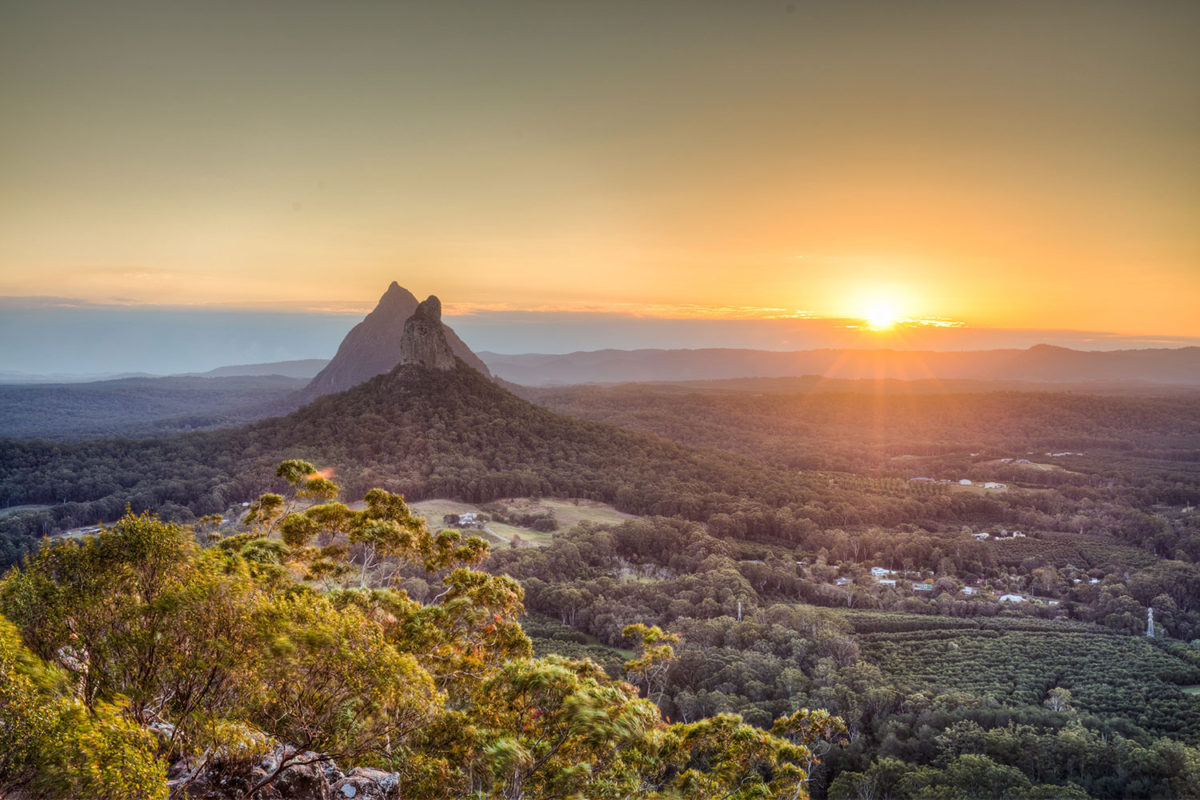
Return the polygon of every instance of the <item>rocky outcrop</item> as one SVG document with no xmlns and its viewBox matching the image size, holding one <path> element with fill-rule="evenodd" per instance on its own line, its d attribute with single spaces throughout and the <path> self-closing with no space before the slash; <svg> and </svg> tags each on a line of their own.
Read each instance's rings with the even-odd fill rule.
<svg viewBox="0 0 1200 800">
<path fill-rule="evenodd" d="M 355 768 L 344 774 L 330 758 L 311 752 L 299 752 L 289 747 L 277 747 L 260 758 L 231 763 L 215 759 L 190 767 L 182 761 L 173 764 L 168 774 L 172 795 L 202 800 L 241 800 L 246 793 L 269 777 L 270 781 L 255 792 L 255 800 L 400 800 L 398 774 L 370 768 Z M 282 759 L 289 761 L 275 776 Z"/>
<path fill-rule="evenodd" d="M 401 359 L 400 347 L 407 321 L 418 309 L 418 301 L 412 294 L 394 281 L 381 298 L 376 308 L 347 334 L 334 357 L 299 394 L 297 400 L 304 404 L 324 395 L 347 390 L 379 374 L 389 372 L 399 364 Z M 453 354 L 484 375 L 491 377 L 487 367 L 450 328 L 442 325 L 444 338 Z"/>
<path fill-rule="evenodd" d="M 437 297 L 432 295 L 421 303 L 406 322 L 400 344 L 400 364 L 418 366 L 444 371 L 454 369 L 457 363 L 455 355 L 447 341 L 441 321 L 441 303 Z"/>
<path fill-rule="evenodd" d="M 356 768 L 332 786 L 333 800 L 348 800 L 352 798 L 356 800 L 399 800 L 399 782 L 397 774 L 369 768 Z"/>
</svg>

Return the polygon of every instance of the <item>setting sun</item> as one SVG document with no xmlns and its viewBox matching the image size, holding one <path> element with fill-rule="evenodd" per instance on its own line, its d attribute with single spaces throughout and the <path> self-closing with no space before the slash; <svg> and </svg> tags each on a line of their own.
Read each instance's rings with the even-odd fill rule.
<svg viewBox="0 0 1200 800">
<path fill-rule="evenodd" d="M 883 301 L 878 301 L 868 305 L 863 315 L 863 319 L 871 330 L 886 330 L 891 328 L 900 318 L 895 306 Z"/>
</svg>

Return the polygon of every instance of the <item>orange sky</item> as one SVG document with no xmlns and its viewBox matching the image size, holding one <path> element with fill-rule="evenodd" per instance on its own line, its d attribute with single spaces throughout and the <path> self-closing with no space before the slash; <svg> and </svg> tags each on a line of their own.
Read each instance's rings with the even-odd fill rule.
<svg viewBox="0 0 1200 800">
<path fill-rule="evenodd" d="M 872 304 L 891 303 L 900 316 L 949 318 L 982 327 L 1099 329 L 1134 335 L 1200 336 L 1200 4 L 1183 2 L 820 3 L 380 3 L 8 4 L 0 15 L 0 296 L 68 296 L 94 302 L 369 307 L 393 278 L 464 308 L 595 309 L 670 316 L 805 312 L 816 317 L 865 315 Z"/>
</svg>

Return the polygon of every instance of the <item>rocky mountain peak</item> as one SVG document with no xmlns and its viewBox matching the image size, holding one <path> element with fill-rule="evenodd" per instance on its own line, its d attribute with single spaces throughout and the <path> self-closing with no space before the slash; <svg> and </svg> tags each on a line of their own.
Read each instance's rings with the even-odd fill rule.
<svg viewBox="0 0 1200 800">
<path fill-rule="evenodd" d="M 400 364 L 415 365 L 437 370 L 453 370 L 456 366 L 456 357 L 447 341 L 441 321 L 441 302 L 436 296 L 432 295 L 421 303 L 406 322 L 400 344 Z"/>
<path fill-rule="evenodd" d="M 376 309 L 371 313 L 393 311 L 399 308 L 403 312 L 414 308 L 418 301 L 414 295 L 395 281 L 393 281 L 380 299 Z"/>
<path fill-rule="evenodd" d="M 348 333 L 331 361 L 297 397 L 303 403 L 320 396 L 349 389 L 379 374 L 389 372 L 402 361 L 402 344 L 408 320 L 422 308 L 421 317 L 441 329 L 441 336 L 453 354 L 484 375 L 491 377 L 487 367 L 450 328 L 441 323 L 441 303 L 435 296 L 418 305 L 417 297 L 396 282 L 392 282 L 372 312 Z M 426 330 L 426 340 L 432 334 Z M 438 360 L 445 364 L 444 355 Z"/>
<path fill-rule="evenodd" d="M 427 299 L 419 304 L 413 315 L 434 322 L 440 323 L 442 310 L 439 298 L 434 295 L 430 295 Z"/>
</svg>

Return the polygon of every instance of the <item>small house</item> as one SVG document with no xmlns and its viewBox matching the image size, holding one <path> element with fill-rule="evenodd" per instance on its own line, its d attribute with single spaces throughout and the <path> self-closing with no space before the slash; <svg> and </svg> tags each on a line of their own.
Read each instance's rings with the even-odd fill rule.
<svg viewBox="0 0 1200 800">
<path fill-rule="evenodd" d="M 959 480 L 957 484 L 964 486 L 970 486 L 974 483 L 969 479 L 964 478 Z"/>
<path fill-rule="evenodd" d="M 999 601 L 1004 602 L 1020 603 L 1025 602 L 1025 598 L 1023 596 L 1016 594 L 1005 594 L 1000 596 Z"/>
<path fill-rule="evenodd" d="M 977 540 L 984 540 L 988 539 L 990 534 L 985 532 L 977 533 L 972 534 L 973 538 Z"/>
</svg>

